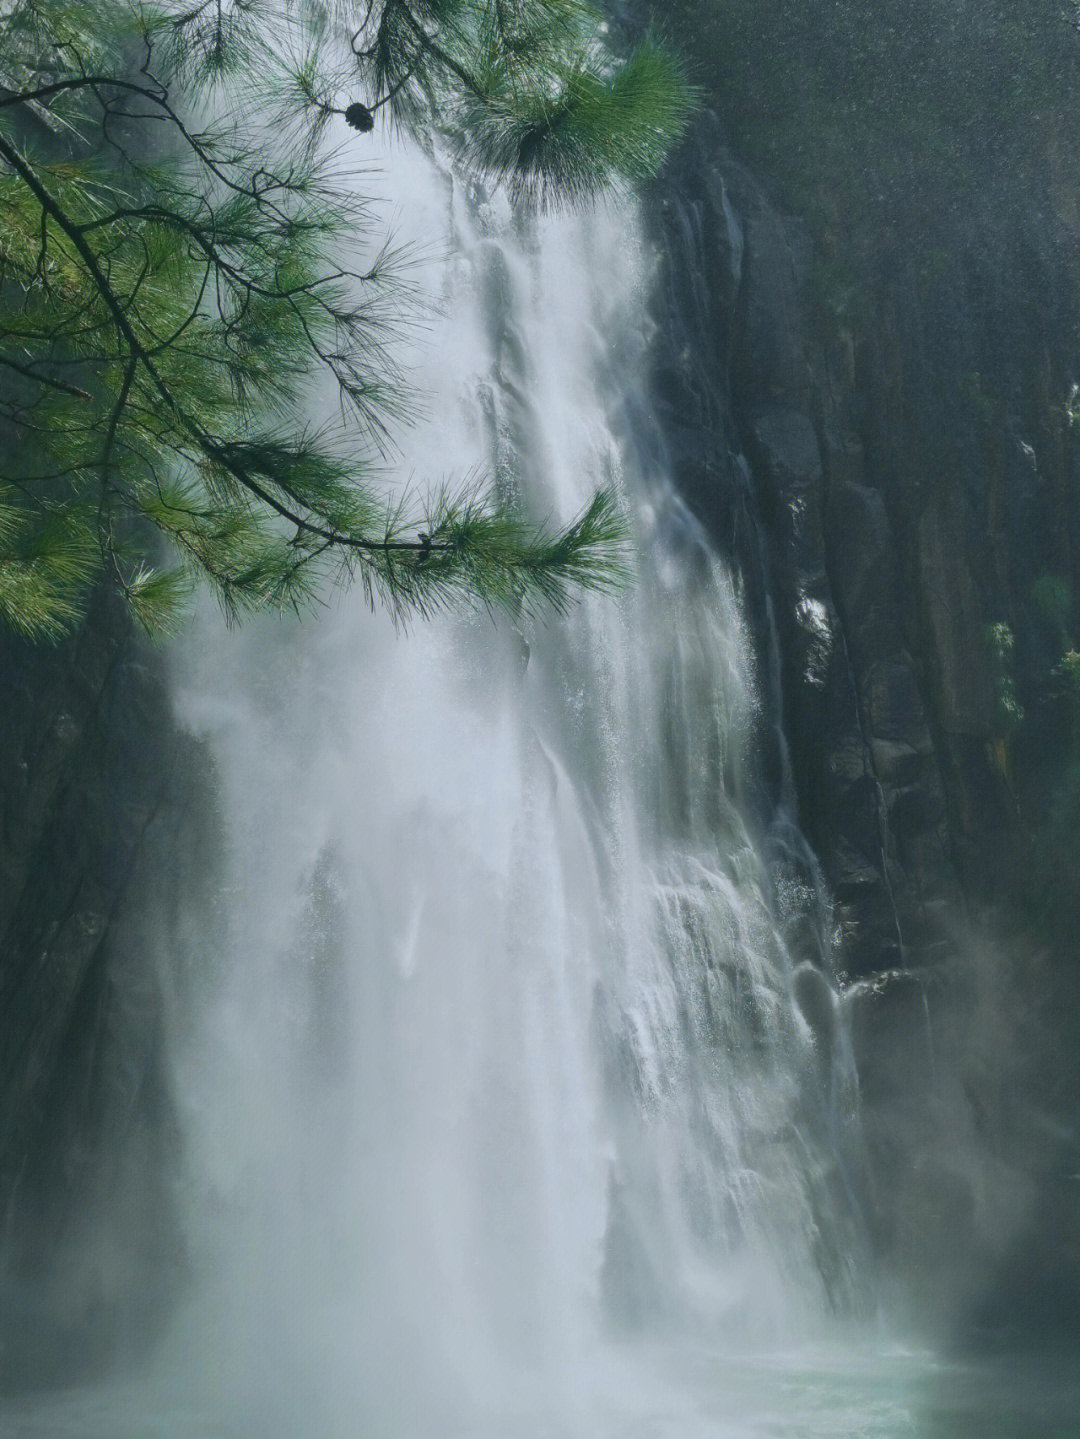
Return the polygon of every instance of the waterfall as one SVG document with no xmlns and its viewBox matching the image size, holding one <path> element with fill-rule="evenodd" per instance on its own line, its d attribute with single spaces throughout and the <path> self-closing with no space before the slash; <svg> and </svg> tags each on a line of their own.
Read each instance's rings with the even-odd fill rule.
<svg viewBox="0 0 1080 1439">
<path fill-rule="evenodd" d="M 695 1427 L 669 1360 L 798 1344 L 851 1297 L 856 1209 L 843 1166 L 855 1112 L 854 1078 L 829 981 L 830 909 L 789 807 L 771 813 L 756 769 L 759 735 L 775 721 L 741 610 L 739 586 L 666 480 L 663 440 L 645 401 L 649 261 L 629 204 L 574 218 L 522 219 L 430 157 L 396 149 L 388 161 L 402 231 L 447 256 L 425 270 L 438 308 L 410 359 L 428 403 L 421 424 L 401 436 L 402 468 L 423 484 L 482 470 L 518 487 L 536 516 L 570 517 L 599 483 L 618 483 L 639 541 L 639 578 L 626 594 L 517 624 L 483 615 L 444 617 L 398 634 L 354 592 L 305 625 L 260 621 L 229 635 L 208 615 L 174 663 L 177 713 L 214 753 L 228 850 L 215 913 L 205 917 L 184 980 L 197 1014 L 174 1026 L 175 1083 L 184 1135 L 182 1199 L 192 1282 L 150 1380 L 164 1432 L 289 1437 L 724 1433 L 717 1410 Z M 634 1428 L 655 1413 L 682 1416 L 674 1429 Z"/>
</svg>

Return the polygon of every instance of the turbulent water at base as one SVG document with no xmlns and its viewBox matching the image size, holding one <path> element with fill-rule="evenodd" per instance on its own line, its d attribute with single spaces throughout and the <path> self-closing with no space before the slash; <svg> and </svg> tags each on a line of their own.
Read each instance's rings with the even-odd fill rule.
<svg viewBox="0 0 1080 1439">
<path fill-rule="evenodd" d="M 183 1197 L 192 1285 L 149 1372 L 119 1388 L 18 1411 L 11 1433 L 408 1439 L 954 1434 L 913 1417 L 936 1372 L 912 1380 L 898 1354 L 872 1372 L 828 1345 L 838 1316 L 873 1312 L 859 1213 L 857 1087 L 828 975 L 830 909 L 789 804 L 770 805 L 759 770 L 760 738 L 780 723 L 768 663 L 755 663 L 737 585 L 666 481 L 662 439 L 643 402 L 648 269 L 629 208 L 524 224 L 498 199 L 471 192 L 434 160 L 395 152 L 390 167 L 404 232 L 450 251 L 430 275 L 444 310 L 417 353 L 429 419 L 403 436 L 404 466 L 425 483 L 479 468 L 515 482 L 537 515 L 571 516 L 599 483 L 618 483 L 640 540 L 640 579 L 621 601 L 595 600 L 522 629 L 484 617 L 443 619 L 399 636 L 355 594 L 304 627 L 262 624 L 228 636 L 208 617 L 176 663 L 177 712 L 215 752 L 230 850 L 216 913 L 199 920 L 177 1000 L 175 1084 L 185 1134 Z"/>
</svg>

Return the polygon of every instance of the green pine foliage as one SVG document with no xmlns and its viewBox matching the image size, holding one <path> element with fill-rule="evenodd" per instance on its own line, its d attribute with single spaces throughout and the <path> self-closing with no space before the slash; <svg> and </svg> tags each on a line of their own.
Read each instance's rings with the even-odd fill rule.
<svg viewBox="0 0 1080 1439">
<path fill-rule="evenodd" d="M 569 527 L 539 528 L 474 481 L 459 492 L 390 499 L 381 483 L 392 425 L 409 416 L 409 395 L 393 359 L 393 338 L 415 313 L 404 256 L 386 248 L 364 261 L 373 223 L 328 134 L 334 126 L 354 154 L 382 108 L 406 126 L 440 124 L 467 163 L 540 203 L 579 200 L 650 175 L 685 124 L 691 97 L 674 55 L 654 39 L 617 64 L 593 8 L 568 0 L 362 0 L 359 17 L 281 0 L 138 4 L 131 0 L 15 0 L 0 15 L 0 620 L 30 638 L 56 638 L 71 629 L 103 571 L 149 630 L 172 626 L 197 582 L 209 581 L 230 619 L 261 609 L 304 608 L 338 580 L 357 578 L 371 599 L 406 617 L 469 599 L 494 607 L 564 606 L 578 590 L 616 587 L 624 577 L 622 520 L 612 495 L 600 493 Z M 306 421 L 314 393 L 330 379 L 340 399 L 340 422 L 316 433 Z"/>
<path fill-rule="evenodd" d="M 397 116 L 411 125 L 439 117 L 469 165 L 507 184 L 518 198 L 544 205 L 591 199 L 613 185 L 628 188 L 655 174 L 670 144 L 684 132 L 696 97 L 677 56 L 654 32 L 617 64 L 604 44 L 605 27 L 595 6 L 582 0 L 495 0 L 488 4 L 459 0 L 388 0 L 352 39 L 371 92 L 390 95 Z"/>
</svg>

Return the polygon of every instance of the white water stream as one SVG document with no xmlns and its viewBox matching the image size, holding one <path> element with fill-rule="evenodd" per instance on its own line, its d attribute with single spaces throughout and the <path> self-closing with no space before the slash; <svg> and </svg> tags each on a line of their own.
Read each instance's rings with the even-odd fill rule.
<svg viewBox="0 0 1080 1439">
<path fill-rule="evenodd" d="M 864 1406 L 858 1427 L 793 1428 L 775 1357 L 819 1340 L 832 1305 L 859 1304 L 857 1211 L 843 1169 L 857 1120 L 854 1081 L 829 989 L 808 966 L 828 957 L 828 907 L 820 888 L 773 858 L 800 845 L 789 813 L 760 812 L 755 741 L 767 719 L 736 586 L 666 482 L 662 443 L 643 400 L 648 266 L 630 208 L 525 224 L 421 157 L 396 151 L 389 168 L 404 233 L 451 251 L 427 273 L 445 309 L 417 354 L 428 419 L 401 437 L 404 469 L 426 483 L 480 468 L 514 476 L 538 515 L 571 516 L 599 483 L 618 482 L 641 541 L 641 580 L 621 601 L 586 601 L 565 622 L 549 617 L 521 634 L 484 616 L 439 620 L 398 636 L 354 594 L 302 628 L 262 622 L 230 636 L 208 617 L 176 663 L 176 710 L 216 756 L 230 859 L 193 962 L 200 1014 L 173 1042 L 186 1152 L 183 1200 L 193 1283 L 149 1378 L 104 1409 L 100 1433 L 382 1439 L 904 1433 Z M 98 1433 L 89 1417 L 50 1432 Z"/>
<path fill-rule="evenodd" d="M 762 714 L 735 586 L 666 484 L 660 442 L 641 401 L 647 275 L 631 209 L 523 225 L 422 158 L 395 154 L 391 166 L 406 235 L 448 243 L 451 261 L 436 272 L 444 311 L 420 357 L 430 420 L 402 438 L 408 468 L 427 481 L 480 469 L 513 476 L 538 514 L 569 518 L 599 483 L 618 481 L 642 539 L 642 581 L 623 602 L 595 601 L 517 633 L 482 616 L 435 623 L 398 636 L 355 596 L 316 626 L 199 637 L 177 677 L 179 715 L 214 746 L 232 848 L 213 999 L 178 1074 L 191 1150 L 191 1242 L 204 1288 L 171 1343 L 170 1359 L 237 1433 L 448 1434 L 535 1420 L 538 1432 L 592 1433 L 603 1404 L 635 1405 L 599 1356 L 662 1334 L 749 1345 L 807 1338 L 824 1311 L 826 1285 L 841 1285 L 827 1139 L 854 1109 L 839 1046 L 817 1045 L 792 996 L 795 965 L 782 933 L 794 910 L 823 911 L 821 896 L 791 885 L 779 896 L 743 803 Z"/>
</svg>

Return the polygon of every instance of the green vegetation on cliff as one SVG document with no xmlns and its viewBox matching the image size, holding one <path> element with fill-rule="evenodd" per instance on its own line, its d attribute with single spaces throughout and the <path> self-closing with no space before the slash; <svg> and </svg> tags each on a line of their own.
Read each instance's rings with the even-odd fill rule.
<svg viewBox="0 0 1080 1439">
<path fill-rule="evenodd" d="M 392 355 L 411 303 L 401 255 L 376 243 L 356 169 L 381 111 L 407 127 L 438 125 L 468 167 L 541 204 L 576 200 L 650 176 L 685 124 L 692 96 L 673 53 L 651 37 L 619 62 L 604 47 L 598 14 L 586 0 L 381 0 L 349 10 L 275 3 L 128 4 L 128 0 L 17 0 L 0 11 L 0 512 L 0 619 L 30 637 L 54 637 L 71 628 L 102 571 L 149 628 L 170 622 L 195 579 L 209 580 L 229 617 L 258 608 L 301 607 L 329 582 L 353 576 L 397 614 L 420 613 L 469 597 L 488 605 L 564 604 L 576 589 L 609 586 L 620 577 L 621 521 L 611 494 L 601 493 L 564 529 L 537 528 L 509 495 L 470 490 L 391 499 L 379 484 L 391 426 L 409 413 L 409 397 Z M 316 430 L 307 421 L 314 389 L 335 388 L 341 422 Z"/>
</svg>

